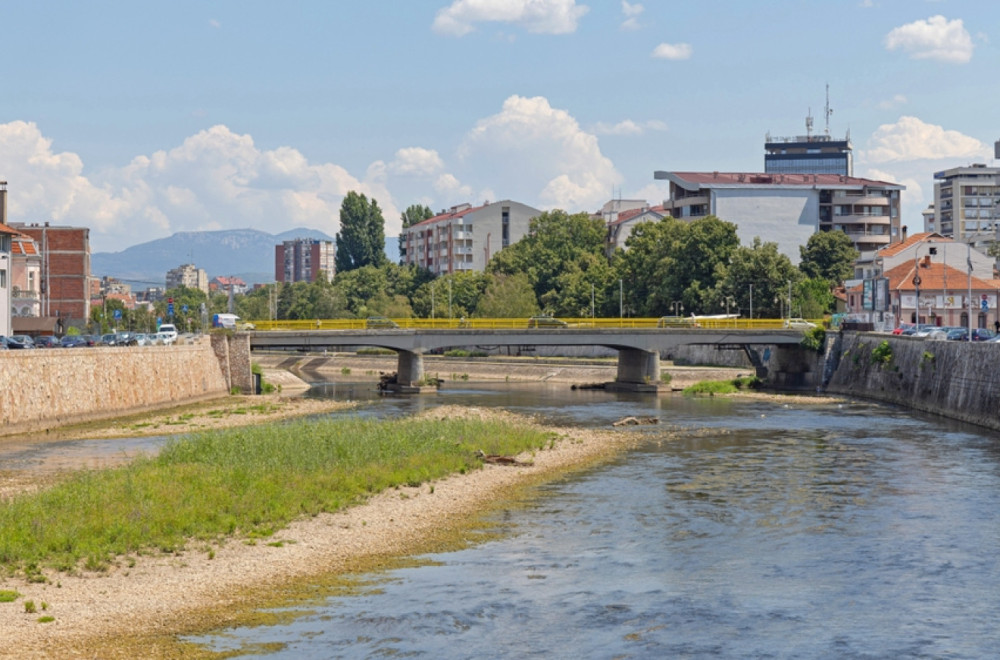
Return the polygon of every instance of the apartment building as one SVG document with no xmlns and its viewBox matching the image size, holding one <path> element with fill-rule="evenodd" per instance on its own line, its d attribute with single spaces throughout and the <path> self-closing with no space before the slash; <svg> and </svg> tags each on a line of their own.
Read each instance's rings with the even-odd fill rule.
<svg viewBox="0 0 1000 660">
<path fill-rule="evenodd" d="M 200 290 L 207 295 L 209 292 L 209 283 L 206 271 L 198 268 L 193 264 L 184 264 L 167 272 L 165 282 L 167 290 L 182 286 L 192 289 Z"/>
<path fill-rule="evenodd" d="M 295 282 L 300 281 L 313 282 L 322 274 L 328 282 L 333 280 L 335 273 L 335 242 L 328 240 L 323 240 L 312 238 L 300 238 L 284 242 L 280 245 L 275 246 L 275 281 L 280 282 Z"/>
<path fill-rule="evenodd" d="M 962 242 L 966 242 L 985 250 L 987 243 L 1000 239 L 1000 168 L 988 167 L 983 164 L 974 164 L 967 167 L 957 167 L 935 173 L 933 213 L 933 221 L 929 224 L 925 219 L 925 228 Z"/>
<path fill-rule="evenodd" d="M 768 134 L 765 139 L 765 174 L 829 174 L 853 177 L 853 152 L 849 134 L 842 140 L 833 138 L 829 135 L 811 135 L 791 137 L 773 137 Z"/>
<path fill-rule="evenodd" d="M 401 235 L 401 252 L 404 264 L 414 264 L 440 274 L 467 271 L 484 271 L 492 255 L 524 237 L 529 231 L 531 218 L 542 214 L 539 210 L 518 202 L 506 200 L 474 207 L 469 204 L 461 204 L 442 211 L 438 215 L 404 229 Z"/>
<path fill-rule="evenodd" d="M 780 251 L 797 264 L 800 259 L 799 247 L 805 245 L 812 234 L 818 231 L 842 230 L 851 238 L 856 248 L 864 254 L 900 240 L 900 196 L 905 186 L 887 182 L 833 174 L 790 174 L 656 171 L 653 178 L 670 182 L 669 199 L 663 203 L 664 212 L 676 218 L 691 220 L 710 215 L 735 224 L 740 241 L 749 245 L 755 237 L 777 244 Z"/>
<path fill-rule="evenodd" d="M 612 218 L 607 220 L 607 241 L 606 252 L 609 259 L 618 248 L 625 249 L 625 243 L 637 224 L 644 222 L 656 222 L 667 216 L 663 206 L 649 206 L 647 202 L 640 206 L 615 213 Z M 605 218 L 607 214 L 602 213 Z"/>
</svg>

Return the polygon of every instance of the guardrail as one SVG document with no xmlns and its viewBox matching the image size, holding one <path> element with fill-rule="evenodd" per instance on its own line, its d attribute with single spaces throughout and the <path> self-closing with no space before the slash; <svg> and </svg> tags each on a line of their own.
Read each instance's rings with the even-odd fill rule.
<svg viewBox="0 0 1000 660">
<path fill-rule="evenodd" d="M 546 329 L 551 330 L 594 329 L 661 329 L 666 331 L 678 329 L 689 330 L 702 328 L 707 329 L 762 330 L 787 329 L 787 319 L 671 319 L 660 325 L 661 318 L 559 318 L 554 323 L 543 321 L 536 324 L 527 318 L 418 319 L 414 318 L 394 318 L 371 321 L 366 319 L 335 319 L 252 321 L 255 331 L 361 330 L 367 329 L 498 330 Z M 822 327 L 823 320 L 810 320 L 816 325 Z M 808 329 L 793 326 L 791 329 Z"/>
</svg>

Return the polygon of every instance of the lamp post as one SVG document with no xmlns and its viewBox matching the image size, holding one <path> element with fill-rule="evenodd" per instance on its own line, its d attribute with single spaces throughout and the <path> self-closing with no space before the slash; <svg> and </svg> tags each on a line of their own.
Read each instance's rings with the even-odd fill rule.
<svg viewBox="0 0 1000 660">
<path fill-rule="evenodd" d="M 732 304 L 735 305 L 735 302 L 732 296 L 726 296 L 725 301 L 725 309 L 727 317 L 729 316 L 730 305 Z"/>
<path fill-rule="evenodd" d="M 619 279 L 620 307 L 620 320 L 623 319 L 624 314 L 623 295 L 623 279 Z"/>
<path fill-rule="evenodd" d="M 684 307 L 682 301 L 674 301 L 671 303 L 671 307 L 674 313 L 674 316 L 682 316 Z"/>
<path fill-rule="evenodd" d="M 752 282 L 749 286 L 749 317 L 752 322 L 753 319 L 753 287 Z"/>
<path fill-rule="evenodd" d="M 968 277 L 968 340 L 972 342 L 972 325 L 973 303 L 971 291 L 972 291 L 972 273 L 973 267 L 971 257 L 971 243 L 967 243 L 967 247 L 968 251 L 967 255 Z"/>
</svg>

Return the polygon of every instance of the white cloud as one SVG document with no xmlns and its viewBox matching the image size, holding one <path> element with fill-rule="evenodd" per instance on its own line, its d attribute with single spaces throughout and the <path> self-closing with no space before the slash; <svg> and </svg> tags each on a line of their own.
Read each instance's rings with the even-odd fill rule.
<svg viewBox="0 0 1000 660">
<path fill-rule="evenodd" d="M 440 171 L 444 167 L 444 163 L 436 150 L 413 147 L 397 150 L 395 160 L 388 166 L 393 173 L 407 175 L 431 175 Z"/>
<path fill-rule="evenodd" d="M 965 158 L 989 158 L 988 148 L 981 141 L 953 130 L 946 130 L 941 126 L 926 123 L 916 117 L 903 116 L 894 124 L 880 125 L 868 143 L 872 146 L 864 153 L 865 160 L 872 163 L 881 163 L 922 159 Z"/>
<path fill-rule="evenodd" d="M 596 136 L 581 129 L 577 121 L 564 110 L 552 108 L 547 99 L 540 97 L 528 98 L 511 95 L 504 103 L 500 113 L 479 121 L 473 130 L 468 133 L 459 151 L 459 158 L 466 162 L 484 161 L 490 163 L 487 184 L 499 190 L 503 198 L 538 200 L 542 206 L 575 211 L 595 208 L 605 201 L 613 187 L 621 183 L 622 178 L 610 160 L 601 153 Z"/>
<path fill-rule="evenodd" d="M 657 120 L 651 120 L 643 122 L 638 122 L 627 119 L 612 125 L 601 122 L 595 124 L 592 130 L 596 135 L 638 136 L 650 131 L 667 131 L 667 126 L 664 122 Z"/>
<path fill-rule="evenodd" d="M 622 29 L 631 30 L 635 30 L 641 27 L 638 20 L 639 15 L 643 13 L 645 7 L 641 4 L 635 3 L 630 3 L 626 0 L 622 0 L 622 12 L 625 18 L 621 26 Z"/>
<path fill-rule="evenodd" d="M 454 201 L 468 200 L 472 194 L 472 187 L 464 185 L 452 174 L 443 174 L 436 178 L 433 184 L 435 190 L 447 200 Z"/>
<path fill-rule="evenodd" d="M 881 101 L 877 104 L 878 109 L 887 110 L 906 104 L 908 101 L 907 97 L 901 94 L 895 94 L 892 98 Z"/>
<path fill-rule="evenodd" d="M 386 188 L 385 165 L 377 161 L 369 169 L 365 180 L 357 179 L 340 166 L 328 163 L 310 163 L 298 150 L 286 146 L 266 151 L 255 146 L 250 135 L 239 135 L 221 125 L 196 133 L 174 148 L 136 157 L 128 165 L 88 177 L 77 154 L 53 152 L 51 143 L 33 123 L 15 122 L 0 125 L 0 172 L 7 173 L 9 221 L 40 222 L 46 221 L 90 227 L 93 251 L 119 250 L 130 245 L 170 235 L 176 232 L 250 227 L 274 233 L 301 226 L 319 229 L 333 236 L 339 228 L 339 207 L 345 193 L 354 189 L 378 200 L 387 222 L 387 233 L 398 221 L 398 212 Z"/>
<path fill-rule="evenodd" d="M 558 34 L 572 33 L 577 29 L 578 21 L 589 11 L 588 7 L 576 4 L 576 0 L 455 0 L 451 5 L 438 11 L 433 24 L 433 30 L 441 34 L 460 37 L 474 31 L 476 23 L 491 22 L 509 23 L 517 25 L 533 33 Z"/>
<path fill-rule="evenodd" d="M 221 28 L 221 22 L 216 19 L 210 19 L 209 22 L 210 27 L 218 29 L 219 28 Z"/>
<path fill-rule="evenodd" d="M 685 60 L 690 58 L 692 54 L 692 47 L 688 44 L 684 43 L 674 44 L 662 43 L 655 48 L 652 54 L 654 58 L 673 60 Z"/>
<path fill-rule="evenodd" d="M 929 59 L 952 63 L 968 63 L 972 58 L 974 46 L 970 35 L 964 27 L 962 19 L 948 20 L 943 16 L 937 15 L 925 20 L 920 20 L 892 29 L 885 38 L 885 45 L 888 50 L 901 49 L 909 54 L 912 59 Z"/>
</svg>

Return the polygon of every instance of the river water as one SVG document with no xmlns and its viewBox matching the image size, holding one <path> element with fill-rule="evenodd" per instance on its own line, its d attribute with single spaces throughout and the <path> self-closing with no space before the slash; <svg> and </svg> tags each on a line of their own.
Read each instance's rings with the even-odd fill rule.
<svg viewBox="0 0 1000 660">
<path fill-rule="evenodd" d="M 317 388 L 314 395 L 369 399 L 361 414 L 394 416 L 441 404 L 505 407 L 559 424 L 603 427 L 626 415 L 656 415 L 662 425 L 641 428 L 646 442 L 614 462 L 540 488 L 536 498 L 496 515 L 504 532 L 499 539 L 461 551 L 427 556 L 425 564 L 392 572 L 358 594 L 328 598 L 281 625 L 230 630 L 192 640 L 215 650 L 256 656 L 267 643 L 274 658 L 523 658 L 972 658 L 997 657 L 1000 644 L 1000 438 L 997 434 L 898 409 L 860 402 L 814 405 L 711 398 L 656 397 L 569 390 L 564 386 L 470 386 L 417 397 L 373 398 L 361 385 Z"/>
</svg>

